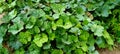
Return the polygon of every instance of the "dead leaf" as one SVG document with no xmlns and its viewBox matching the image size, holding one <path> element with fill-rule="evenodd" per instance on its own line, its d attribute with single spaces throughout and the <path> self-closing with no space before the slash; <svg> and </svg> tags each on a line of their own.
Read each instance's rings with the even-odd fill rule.
<svg viewBox="0 0 120 54">
<path fill-rule="evenodd" d="M 92 21 L 94 17 L 93 16 L 90 12 L 86 12 L 86 14 Z"/>
<path fill-rule="evenodd" d="M 3 23 L 1 19 L 2 19 L 5 14 L 6 13 L 2 13 L 1 15 L 0 13 L 0 25 Z"/>
</svg>

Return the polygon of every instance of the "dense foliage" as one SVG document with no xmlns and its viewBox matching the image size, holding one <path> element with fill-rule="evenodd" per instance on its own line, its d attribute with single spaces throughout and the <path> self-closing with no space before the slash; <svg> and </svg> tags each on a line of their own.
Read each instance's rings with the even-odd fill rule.
<svg viewBox="0 0 120 54">
<path fill-rule="evenodd" d="M 2 14 L 4 13 L 5 15 L 1 18 L 0 19 L 0 54 L 99 54 L 96 48 L 107 48 L 111 49 L 114 45 L 114 43 L 116 40 L 119 44 L 120 42 L 120 8 L 117 7 L 120 7 L 120 0 L 69 0 L 71 1 L 67 0 L 0 0 L 0 13 Z"/>
</svg>

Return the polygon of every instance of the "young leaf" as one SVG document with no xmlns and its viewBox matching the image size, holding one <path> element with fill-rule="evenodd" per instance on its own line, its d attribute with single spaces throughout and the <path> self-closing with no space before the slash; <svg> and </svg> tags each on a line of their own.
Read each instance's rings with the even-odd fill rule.
<svg viewBox="0 0 120 54">
<path fill-rule="evenodd" d="M 21 43 L 26 44 L 31 41 L 31 33 L 27 31 L 25 32 L 20 32 L 19 34 L 19 38 L 20 42 L 23 42 Z"/>
<path fill-rule="evenodd" d="M 38 47 L 42 47 L 44 43 L 48 41 L 48 38 L 46 34 L 44 33 L 41 34 L 43 35 L 39 35 L 39 34 L 35 36 L 33 41 Z"/>
<path fill-rule="evenodd" d="M 104 30 L 103 35 L 103 36 L 106 40 L 109 45 L 113 45 L 114 43 L 109 34 L 106 30 Z"/>
<path fill-rule="evenodd" d="M 62 27 L 63 25 L 63 20 L 62 19 L 58 19 L 56 23 L 56 24 L 58 27 Z"/>
</svg>

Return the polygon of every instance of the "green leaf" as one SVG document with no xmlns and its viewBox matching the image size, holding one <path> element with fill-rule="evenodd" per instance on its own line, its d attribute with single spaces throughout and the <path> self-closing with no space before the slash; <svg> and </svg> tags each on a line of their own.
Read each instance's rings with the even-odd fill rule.
<svg viewBox="0 0 120 54">
<path fill-rule="evenodd" d="M 34 29 L 35 34 L 36 33 L 40 33 L 40 30 L 38 26 L 35 26 Z"/>
<path fill-rule="evenodd" d="M 63 20 L 62 19 L 58 19 L 56 22 L 56 24 L 58 27 L 62 27 L 63 25 Z"/>
<path fill-rule="evenodd" d="M 85 7 L 81 6 L 82 7 L 76 7 L 76 9 L 75 9 L 77 13 L 82 15 L 85 14 Z"/>
<path fill-rule="evenodd" d="M 5 36 L 7 29 L 8 29 L 6 25 L 2 25 L 1 27 L 0 25 L 0 37 L 1 37 Z"/>
<path fill-rule="evenodd" d="M 49 16 L 50 15 L 45 15 L 46 18 L 52 21 L 55 20 L 54 18 Z"/>
<path fill-rule="evenodd" d="M 3 47 L 4 48 L 0 49 L 0 53 L 5 54 L 9 54 L 9 50 L 8 52 L 7 48 Z"/>
<path fill-rule="evenodd" d="M 30 42 L 32 37 L 31 38 L 31 33 L 27 31 L 25 32 L 20 32 L 19 34 L 19 38 L 20 42 L 24 43 L 22 44 L 28 44 L 26 43 Z"/>
<path fill-rule="evenodd" d="M 2 44 L 3 38 L 6 34 L 7 30 L 7 26 L 6 25 L 2 25 L 1 27 L 0 25 L 0 44 Z"/>
<path fill-rule="evenodd" d="M 25 27 L 27 29 L 31 29 L 34 25 L 35 24 L 37 19 L 35 17 L 31 16 L 29 20 L 29 21 Z"/>
<path fill-rule="evenodd" d="M 21 31 L 23 28 L 24 23 L 22 22 L 18 22 L 20 23 L 15 23 L 11 26 L 10 27 L 8 31 L 9 32 L 10 32 L 14 35 Z"/>
<path fill-rule="evenodd" d="M 80 35 L 81 33 L 80 29 L 76 27 L 74 27 L 72 28 L 68 31 L 77 35 Z"/>
<path fill-rule="evenodd" d="M 81 35 L 78 37 L 83 41 L 87 41 L 89 37 L 89 33 L 86 31 L 82 31 Z"/>
<path fill-rule="evenodd" d="M 39 47 L 42 47 L 42 43 L 40 39 L 41 39 L 40 35 L 36 35 L 34 38 L 33 42 Z"/>
<path fill-rule="evenodd" d="M 2 18 L 2 21 L 5 23 L 7 23 L 17 15 L 17 11 L 15 9 L 13 10 L 7 14 Z"/>
<path fill-rule="evenodd" d="M 94 32 L 94 35 L 101 36 L 103 35 L 104 27 L 103 27 L 99 25 L 94 24 L 94 25 L 91 26 L 91 31 Z"/>
<path fill-rule="evenodd" d="M 58 14 L 59 13 L 63 13 L 61 12 L 65 11 L 65 7 L 66 9 L 65 5 L 59 4 L 52 4 L 51 7 L 54 12 Z"/>
<path fill-rule="evenodd" d="M 41 9 L 39 9 L 37 13 L 38 14 L 42 17 L 44 17 L 46 13 Z M 35 13 L 36 13 L 36 12 L 35 11 Z M 35 15 L 35 17 L 36 17 L 36 16 Z M 38 17 L 39 17 L 39 16 L 38 15 Z"/>
<path fill-rule="evenodd" d="M 43 24 L 42 29 L 41 27 L 42 31 L 47 30 L 51 28 L 50 26 L 52 26 L 50 25 L 52 24 L 47 21 L 46 20 Z"/>
<path fill-rule="evenodd" d="M 108 5 L 104 5 L 102 8 L 101 14 L 103 17 L 107 17 L 109 14 L 109 8 L 108 10 L 109 6 Z"/>
<path fill-rule="evenodd" d="M 28 49 L 29 53 L 28 51 L 29 54 L 35 54 L 33 53 L 38 54 L 40 53 L 40 48 L 36 46 L 36 43 L 35 45 L 32 41 L 32 43 L 29 47 Z"/>
<path fill-rule="evenodd" d="M 79 21 L 83 21 L 84 19 L 83 15 L 79 14 L 77 14 L 76 17 L 77 17 Z"/>
<path fill-rule="evenodd" d="M 14 18 L 17 14 L 17 10 L 13 9 L 15 10 L 13 10 L 10 12 L 9 12 L 8 16 L 9 14 L 9 18 L 10 20 Z"/>
<path fill-rule="evenodd" d="M 73 43 L 74 42 L 78 42 L 78 37 L 73 35 L 69 36 L 68 35 L 68 40 L 72 42 Z"/>
<path fill-rule="evenodd" d="M 83 52 L 80 48 L 75 50 L 74 54 L 83 54 Z"/>
<path fill-rule="evenodd" d="M 96 44 L 97 44 L 99 48 L 105 48 L 106 47 L 106 43 L 104 39 L 105 38 L 99 37 L 98 36 L 96 40 Z"/>
<path fill-rule="evenodd" d="M 20 23 L 21 22 L 21 18 L 19 17 L 17 17 L 11 21 L 14 23 Z"/>
<path fill-rule="evenodd" d="M 2 13 L 5 8 L 4 7 L 0 7 L 0 13 Z"/>
<path fill-rule="evenodd" d="M 97 50 L 92 53 L 94 54 L 99 54 L 99 52 Z"/>
<path fill-rule="evenodd" d="M 68 20 L 67 20 L 64 25 L 63 27 L 64 29 L 68 29 L 72 27 L 73 26 L 71 22 Z"/>
<path fill-rule="evenodd" d="M 95 50 L 95 46 L 91 46 L 87 49 L 92 52 L 93 51 Z"/>
<path fill-rule="evenodd" d="M 12 2 L 13 3 L 8 4 L 9 8 L 14 7 L 16 4 L 16 0 Z"/>
<path fill-rule="evenodd" d="M 0 36 L 0 44 L 2 44 L 3 38 L 4 37 Z"/>
<path fill-rule="evenodd" d="M 33 41 L 38 47 L 42 47 L 44 43 L 48 41 L 48 38 L 46 34 L 44 33 L 41 34 L 43 35 L 39 35 L 39 34 L 35 36 Z"/>
<path fill-rule="evenodd" d="M 52 29 L 55 30 L 57 29 L 57 25 L 53 22 L 52 23 Z"/>
<path fill-rule="evenodd" d="M 45 44 L 43 47 L 43 49 L 50 49 L 51 44 Z"/>
<path fill-rule="evenodd" d="M 63 54 L 63 51 L 61 50 L 54 49 L 51 54 Z"/>
<path fill-rule="evenodd" d="M 85 44 L 83 45 L 82 45 L 81 49 L 85 52 L 88 50 L 88 46 Z"/>
<path fill-rule="evenodd" d="M 60 18 L 59 17 L 59 14 L 53 14 L 53 18 L 56 19 Z"/>
<path fill-rule="evenodd" d="M 21 48 L 17 50 L 16 49 L 15 54 L 24 54 L 25 52 L 26 51 L 22 48 Z"/>
<path fill-rule="evenodd" d="M 49 37 L 50 40 L 54 40 L 55 38 L 55 33 L 51 33 L 50 32 Z"/>
<path fill-rule="evenodd" d="M 106 40 L 109 45 L 113 45 L 114 43 L 109 34 L 106 30 L 104 30 L 103 35 L 103 36 Z"/>
<path fill-rule="evenodd" d="M 88 25 L 88 23 L 89 23 L 87 19 L 85 20 L 84 20 L 82 24 L 84 25 Z"/>
<path fill-rule="evenodd" d="M 23 44 L 19 42 L 21 41 L 16 40 L 18 41 L 10 41 L 9 45 L 14 49 L 19 49 L 22 45 Z"/>
</svg>

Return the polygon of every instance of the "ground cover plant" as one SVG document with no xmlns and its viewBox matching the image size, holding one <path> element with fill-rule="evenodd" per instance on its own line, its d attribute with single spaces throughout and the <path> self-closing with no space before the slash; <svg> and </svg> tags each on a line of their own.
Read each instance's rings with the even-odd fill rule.
<svg viewBox="0 0 120 54">
<path fill-rule="evenodd" d="M 120 43 L 120 24 L 119 26 L 120 18 L 120 8 L 116 8 L 120 6 L 120 0 L 0 0 L 0 14 L 3 14 L 3 16 L 4 17 L 0 18 L 0 54 L 99 54 L 96 48 L 107 48 L 112 49 L 114 46 L 115 41 L 117 40 L 117 43 Z"/>
</svg>

